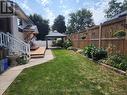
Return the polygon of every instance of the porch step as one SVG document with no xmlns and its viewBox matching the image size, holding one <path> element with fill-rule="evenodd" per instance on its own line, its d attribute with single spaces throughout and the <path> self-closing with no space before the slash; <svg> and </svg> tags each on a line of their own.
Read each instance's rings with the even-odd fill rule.
<svg viewBox="0 0 127 95">
<path fill-rule="evenodd" d="M 31 58 L 43 58 L 44 57 L 43 53 L 42 55 L 31 55 Z"/>
<path fill-rule="evenodd" d="M 44 47 L 39 47 L 38 49 L 34 50 L 32 50 L 30 54 L 31 56 L 31 58 L 43 58 L 45 54 L 46 48 Z"/>
</svg>

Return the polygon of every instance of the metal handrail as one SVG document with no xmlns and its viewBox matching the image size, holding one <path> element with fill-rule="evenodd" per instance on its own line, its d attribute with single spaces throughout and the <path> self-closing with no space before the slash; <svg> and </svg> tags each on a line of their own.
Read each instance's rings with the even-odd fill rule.
<svg viewBox="0 0 127 95">
<path fill-rule="evenodd" d="M 7 31 L 7 35 L 11 36 L 12 37 L 17 40 L 26 45 L 28 45 L 28 44 L 21 40 L 14 37 L 14 35 L 13 35 L 8 32 Z"/>
<path fill-rule="evenodd" d="M 30 45 L 20 40 L 15 38 L 14 36 L 10 34 L 6 34 L 2 32 L 0 32 L 0 46 L 3 46 L 7 48 L 12 52 L 17 52 L 15 51 L 20 52 L 26 54 L 30 54 Z"/>
</svg>

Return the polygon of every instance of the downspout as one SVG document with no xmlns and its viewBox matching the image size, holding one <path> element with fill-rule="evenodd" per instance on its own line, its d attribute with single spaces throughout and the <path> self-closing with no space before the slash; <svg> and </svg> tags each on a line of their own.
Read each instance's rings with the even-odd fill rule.
<svg viewBox="0 0 127 95">
<path fill-rule="evenodd" d="M 76 47 L 80 48 L 80 32 L 78 30 L 78 46 Z"/>
</svg>

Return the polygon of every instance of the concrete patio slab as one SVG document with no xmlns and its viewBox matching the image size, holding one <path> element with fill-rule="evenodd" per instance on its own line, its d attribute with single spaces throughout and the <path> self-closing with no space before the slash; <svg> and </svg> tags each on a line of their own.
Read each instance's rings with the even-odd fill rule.
<svg viewBox="0 0 127 95">
<path fill-rule="evenodd" d="M 2 95 L 10 85 L 16 78 L 23 70 L 23 69 L 31 67 L 37 65 L 47 62 L 53 59 L 54 57 L 51 51 L 52 50 L 46 50 L 45 55 L 45 57 L 43 58 L 31 59 L 29 63 L 24 65 L 14 67 L 9 69 L 1 75 L 0 76 L 0 95 Z"/>
</svg>

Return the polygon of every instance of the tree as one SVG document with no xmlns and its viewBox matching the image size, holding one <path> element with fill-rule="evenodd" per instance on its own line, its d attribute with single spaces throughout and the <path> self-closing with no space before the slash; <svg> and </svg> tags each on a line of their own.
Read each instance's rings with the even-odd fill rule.
<svg viewBox="0 0 127 95">
<path fill-rule="evenodd" d="M 109 7 L 109 8 L 105 11 L 106 15 L 105 14 L 106 18 L 111 18 L 115 16 L 120 13 L 121 13 L 121 11 L 122 3 L 117 1 L 118 0 L 112 0 L 108 3 Z"/>
<path fill-rule="evenodd" d="M 124 0 L 123 4 L 122 5 L 122 10 L 121 8 L 122 12 L 124 11 L 127 11 L 127 0 Z"/>
<path fill-rule="evenodd" d="M 70 34 L 74 32 L 75 32 L 73 28 L 72 27 L 74 26 L 68 25 L 67 24 L 66 34 Z"/>
<path fill-rule="evenodd" d="M 68 22 L 67 32 L 70 33 L 80 31 L 93 26 L 94 24 L 92 17 L 92 13 L 88 10 L 86 9 L 82 9 L 80 10 L 76 11 L 78 12 L 72 13 L 68 16 L 70 16 L 70 18 Z"/>
<path fill-rule="evenodd" d="M 48 34 L 50 29 L 49 26 L 49 21 L 44 19 L 39 15 L 38 14 L 34 14 L 29 16 L 30 18 L 34 23 L 37 27 L 39 32 L 38 36 L 37 34 L 37 39 L 40 40 L 44 40 L 45 39 L 45 35 L 47 35 Z"/>
<path fill-rule="evenodd" d="M 61 15 L 57 15 L 59 16 L 56 18 L 55 17 L 54 23 L 52 27 L 53 32 L 55 30 L 56 30 L 61 33 L 65 33 L 66 29 L 65 21 L 65 17 Z"/>
</svg>

